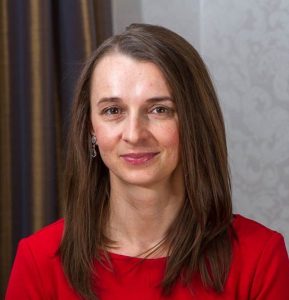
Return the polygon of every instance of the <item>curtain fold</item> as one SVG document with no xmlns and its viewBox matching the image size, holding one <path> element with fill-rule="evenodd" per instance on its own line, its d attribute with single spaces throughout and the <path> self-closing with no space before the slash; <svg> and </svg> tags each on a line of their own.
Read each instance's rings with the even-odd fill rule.
<svg viewBox="0 0 289 300">
<path fill-rule="evenodd" d="M 1 38 L 0 43 L 0 90 L 1 94 L 0 117 L 0 198 L 0 271 L 0 298 L 2 298 L 3 286 L 5 282 L 11 261 L 12 253 L 12 225 L 11 221 L 12 217 L 12 209 L 11 205 L 12 201 L 11 190 L 11 178 L 11 156 L 10 158 L 11 153 L 10 140 L 11 133 L 9 121 L 10 117 L 10 107 L 9 103 L 10 95 L 10 82 L 9 61 L 10 59 L 7 35 L 8 37 L 8 25 L 7 4 L 8 0 L 4 1 L 0 2 L 0 34 Z"/>
<path fill-rule="evenodd" d="M 0 168 L 0 246 L 1 262 L 0 275 L 1 295 L 4 293 L 11 266 L 19 240 L 60 217 L 63 205 L 62 198 L 62 176 L 65 140 L 74 86 L 82 64 L 100 42 L 112 34 L 110 1 L 102 0 L 31 0 L 27 1 L 9 0 L 2 0 L 0 12 L 0 86 L 1 95 L 0 122 Z"/>
</svg>

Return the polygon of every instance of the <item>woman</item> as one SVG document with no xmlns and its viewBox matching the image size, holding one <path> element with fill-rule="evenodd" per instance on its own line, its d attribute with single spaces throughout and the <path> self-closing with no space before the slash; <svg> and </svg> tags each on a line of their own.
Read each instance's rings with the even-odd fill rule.
<svg viewBox="0 0 289 300">
<path fill-rule="evenodd" d="M 110 38 L 99 47 L 85 66 L 77 86 L 72 115 L 66 169 L 66 210 L 64 218 L 20 242 L 7 292 L 6 299 L 153 299 L 289 299 L 289 262 L 283 239 L 281 235 L 239 215 L 233 215 L 224 125 L 216 94 L 204 64 L 195 49 L 178 35 L 164 28 L 150 25 L 133 24 L 122 34 Z"/>
</svg>

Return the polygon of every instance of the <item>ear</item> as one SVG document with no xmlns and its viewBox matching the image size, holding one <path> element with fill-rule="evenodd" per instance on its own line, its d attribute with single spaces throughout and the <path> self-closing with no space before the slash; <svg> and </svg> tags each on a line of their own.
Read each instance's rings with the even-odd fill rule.
<svg viewBox="0 0 289 300">
<path fill-rule="evenodd" d="M 89 131 L 91 136 L 95 136 L 95 134 L 92 124 L 91 120 L 89 120 Z"/>
</svg>

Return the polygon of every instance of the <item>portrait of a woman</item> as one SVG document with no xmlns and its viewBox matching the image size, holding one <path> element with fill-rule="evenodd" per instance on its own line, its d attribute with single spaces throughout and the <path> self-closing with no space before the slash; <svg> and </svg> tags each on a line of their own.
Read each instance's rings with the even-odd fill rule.
<svg viewBox="0 0 289 300">
<path fill-rule="evenodd" d="M 159 299 L 227 299 L 284 300 L 289 299 L 289 260 L 282 235 L 254 221 L 232 212 L 232 200 L 224 121 L 216 93 L 205 65 L 198 53 L 187 41 L 177 34 L 163 27 L 144 24 L 132 24 L 123 33 L 113 36 L 100 45 L 85 64 L 77 85 L 71 115 L 65 174 L 65 189 L 66 207 L 64 218 L 20 241 L 5 299 L 99 299 L 103 300 L 122 299 L 130 300 Z"/>
</svg>

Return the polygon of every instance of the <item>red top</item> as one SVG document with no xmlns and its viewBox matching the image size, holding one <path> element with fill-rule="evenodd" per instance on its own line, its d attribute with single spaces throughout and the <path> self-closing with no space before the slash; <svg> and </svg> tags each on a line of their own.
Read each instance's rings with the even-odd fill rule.
<svg viewBox="0 0 289 300">
<path fill-rule="evenodd" d="M 141 263 L 136 265 L 141 259 L 110 253 L 113 266 L 113 272 L 97 264 L 96 268 L 99 275 L 98 292 L 100 300 L 114 300 L 118 299 L 133 300 L 164 299 L 211 299 L 231 299 L 246 300 L 250 299 L 261 300 L 289 300 L 289 262 L 283 238 L 280 234 L 237 214 L 234 219 L 233 224 L 239 239 L 233 243 L 233 260 L 224 293 L 218 294 L 211 290 L 205 289 L 198 278 L 193 279 L 193 290 L 191 291 L 180 283 L 176 285 L 171 296 L 166 298 L 162 297 L 158 285 L 163 277 L 166 258 L 146 259 Z M 63 231 L 63 219 L 48 226 L 31 236 L 22 240 L 19 244 L 18 250 L 11 274 L 6 296 L 6 300 L 29 299 L 81 299 L 69 284 L 64 274 L 59 257 L 55 254 L 60 244 Z"/>
</svg>

